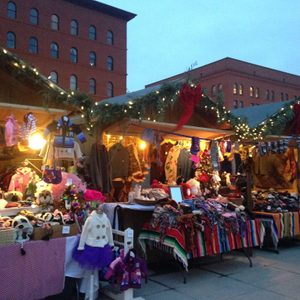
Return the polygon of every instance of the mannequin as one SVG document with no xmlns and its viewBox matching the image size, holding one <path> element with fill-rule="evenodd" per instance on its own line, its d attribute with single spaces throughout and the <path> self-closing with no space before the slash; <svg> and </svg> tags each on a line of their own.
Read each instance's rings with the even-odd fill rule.
<svg viewBox="0 0 300 300">
<path fill-rule="evenodd" d="M 74 260 L 78 262 L 82 268 L 89 270 L 93 270 L 100 269 L 110 264 L 113 258 L 112 248 L 114 245 L 111 225 L 109 219 L 103 211 L 103 204 L 98 204 L 97 208 L 90 215 L 87 219 L 84 225 L 78 246 L 74 251 L 73 256 Z"/>
</svg>

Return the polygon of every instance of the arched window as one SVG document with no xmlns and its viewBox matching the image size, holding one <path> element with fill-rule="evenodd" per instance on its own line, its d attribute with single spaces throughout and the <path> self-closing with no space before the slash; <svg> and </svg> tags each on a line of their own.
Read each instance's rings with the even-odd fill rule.
<svg viewBox="0 0 300 300">
<path fill-rule="evenodd" d="M 244 103 L 241 99 L 240 101 L 240 108 L 243 108 L 244 107 Z"/>
<path fill-rule="evenodd" d="M 284 101 L 284 93 L 281 92 L 281 101 Z"/>
<path fill-rule="evenodd" d="M 236 109 L 238 108 L 238 100 L 233 100 L 233 108 Z"/>
<path fill-rule="evenodd" d="M 220 82 L 220 84 L 218 84 L 218 92 L 222 92 L 223 88 L 223 86 Z"/>
<path fill-rule="evenodd" d="M 7 48 L 14 49 L 16 48 L 16 37 L 14 33 L 12 32 L 8 32 L 6 36 L 6 44 Z"/>
<path fill-rule="evenodd" d="M 95 95 L 96 93 L 96 80 L 92 78 L 90 79 L 89 80 L 89 93 Z"/>
<path fill-rule="evenodd" d="M 76 63 L 78 62 L 78 50 L 76 48 L 72 47 L 70 50 L 70 58 L 71 62 Z"/>
<path fill-rule="evenodd" d="M 256 88 L 255 91 L 255 98 L 259 98 L 260 93 L 259 88 Z"/>
<path fill-rule="evenodd" d="M 254 90 L 253 86 L 250 86 L 249 91 L 250 98 L 251 97 L 255 96 L 254 95 Z"/>
<path fill-rule="evenodd" d="M 112 31 L 108 30 L 107 33 L 107 37 L 106 41 L 108 45 L 113 45 L 114 43 L 114 36 Z"/>
<path fill-rule="evenodd" d="M 33 25 L 38 25 L 39 21 L 39 13 L 37 9 L 36 8 L 32 8 L 31 10 L 30 8 L 30 23 Z"/>
<path fill-rule="evenodd" d="M 51 15 L 51 29 L 57 31 L 59 30 L 59 18 L 58 16 L 54 14 L 55 15 Z"/>
<path fill-rule="evenodd" d="M 114 87 L 112 82 L 108 82 L 107 85 L 107 96 L 109 97 L 113 97 L 114 95 Z"/>
<path fill-rule="evenodd" d="M 212 96 L 216 96 L 217 90 L 216 86 L 214 84 L 211 89 L 211 94 Z"/>
<path fill-rule="evenodd" d="M 94 40 L 96 40 L 96 27 L 92 25 L 90 25 L 89 30 L 89 34 L 88 32 L 89 39 Z"/>
<path fill-rule="evenodd" d="M 76 20 L 72 20 L 70 26 L 71 26 L 70 29 L 70 34 L 76 36 L 78 35 L 78 22 Z"/>
<path fill-rule="evenodd" d="M 57 84 L 58 82 L 58 75 L 56 71 L 52 71 L 50 74 L 50 76 L 49 76 L 51 81 Z"/>
<path fill-rule="evenodd" d="M 271 94 L 271 99 L 273 103 L 275 100 L 275 93 L 272 89 Z"/>
<path fill-rule="evenodd" d="M 108 56 L 106 62 L 106 64 L 107 70 L 112 71 L 114 66 L 113 65 L 113 58 L 110 56 Z"/>
<path fill-rule="evenodd" d="M 9 1 L 7 5 L 7 17 L 11 19 L 16 19 L 17 15 L 17 8 L 15 3 L 11 1 Z"/>
<path fill-rule="evenodd" d="M 75 75 L 71 75 L 70 78 L 70 88 L 72 91 L 76 91 L 77 89 L 77 76 Z"/>
<path fill-rule="evenodd" d="M 243 95 L 243 86 L 241 83 L 239 86 L 239 95 Z"/>
<path fill-rule="evenodd" d="M 96 66 L 96 53 L 92 51 L 89 53 L 89 64 L 92 66 Z"/>
<path fill-rule="evenodd" d="M 53 58 L 58 58 L 59 56 L 59 49 L 58 44 L 53 42 L 52 44 L 51 42 L 50 51 L 50 56 Z"/>
<path fill-rule="evenodd" d="M 233 88 L 233 93 L 235 96 L 238 92 L 238 87 L 237 83 L 234 83 Z"/>
<path fill-rule="evenodd" d="M 29 42 L 29 52 L 33 54 L 37 54 L 38 52 L 38 42 L 37 38 L 33 37 L 30 37 Z"/>
<path fill-rule="evenodd" d="M 289 99 L 289 97 L 287 93 L 285 95 L 285 100 L 288 101 Z"/>
<path fill-rule="evenodd" d="M 266 100 L 269 101 L 270 99 L 270 92 L 268 88 L 266 91 Z"/>
</svg>

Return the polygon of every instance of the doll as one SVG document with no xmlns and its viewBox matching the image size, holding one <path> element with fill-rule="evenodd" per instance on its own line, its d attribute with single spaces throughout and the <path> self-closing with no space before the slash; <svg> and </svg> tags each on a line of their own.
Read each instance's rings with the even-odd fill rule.
<svg viewBox="0 0 300 300">
<path fill-rule="evenodd" d="M 93 270 L 100 269 L 109 265 L 113 259 L 113 255 L 112 248 L 114 245 L 111 225 L 109 219 L 103 211 L 103 204 L 98 204 L 97 208 L 90 215 L 87 219 L 84 225 L 78 246 L 74 249 L 73 256 L 74 260 L 78 262 L 82 268 L 89 270 Z"/>
</svg>

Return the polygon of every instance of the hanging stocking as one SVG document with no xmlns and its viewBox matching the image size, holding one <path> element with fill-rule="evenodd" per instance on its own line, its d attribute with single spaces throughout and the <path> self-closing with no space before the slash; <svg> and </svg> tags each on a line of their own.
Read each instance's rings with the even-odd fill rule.
<svg viewBox="0 0 300 300">
<path fill-rule="evenodd" d="M 184 84 L 180 91 L 179 98 L 179 100 L 183 108 L 183 114 L 182 114 L 174 131 L 181 129 L 189 120 L 191 117 L 197 104 L 198 104 L 202 97 L 202 91 L 201 86 L 199 83 L 196 87 L 192 87 L 188 84 Z"/>
</svg>

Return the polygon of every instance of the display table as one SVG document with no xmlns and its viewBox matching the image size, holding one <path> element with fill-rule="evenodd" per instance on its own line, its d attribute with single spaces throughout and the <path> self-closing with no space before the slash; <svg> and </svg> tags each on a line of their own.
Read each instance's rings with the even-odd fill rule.
<svg viewBox="0 0 300 300">
<path fill-rule="evenodd" d="M 16 244 L 0 247 L 0 299 L 24 300 L 31 299 L 42 299 L 50 295 L 58 294 L 62 292 L 64 287 L 65 252 L 66 244 L 66 238 L 59 238 L 46 241 L 29 241 L 24 244 L 25 255 L 21 255 L 21 244 Z"/>
<path fill-rule="evenodd" d="M 253 212 L 253 217 L 256 219 L 260 219 L 266 228 L 269 228 L 271 236 L 275 250 L 277 250 L 278 243 L 280 239 L 289 238 L 294 238 L 300 235 L 300 223 L 299 212 L 274 213 L 264 212 Z"/>
<path fill-rule="evenodd" d="M 246 222 L 245 230 L 243 236 L 238 232 L 233 232 L 228 228 L 224 230 L 215 224 L 212 229 L 211 234 L 207 235 L 207 232 L 196 230 L 195 234 L 191 235 L 181 228 L 167 228 L 165 234 L 162 238 L 160 227 L 152 228 L 149 223 L 144 225 L 139 236 L 139 241 L 145 253 L 146 253 L 146 245 L 154 247 L 171 254 L 182 263 L 183 267 L 188 271 L 188 260 L 192 258 L 196 258 L 221 254 L 235 250 L 255 247 L 261 245 L 265 231 L 263 225 L 259 219 L 255 220 L 250 220 Z M 249 259 L 251 267 L 251 261 L 247 253 L 246 254 Z"/>
</svg>

